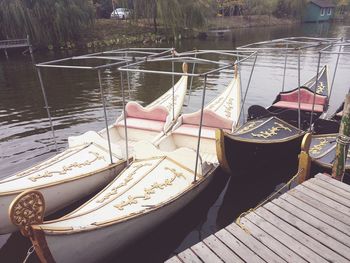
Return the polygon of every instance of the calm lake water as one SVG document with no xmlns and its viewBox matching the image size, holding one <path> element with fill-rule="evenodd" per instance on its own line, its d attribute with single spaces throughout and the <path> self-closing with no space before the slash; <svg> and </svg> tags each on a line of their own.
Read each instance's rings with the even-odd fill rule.
<svg viewBox="0 0 350 263">
<path fill-rule="evenodd" d="M 4 55 L 0 54 L 0 179 L 9 176 L 55 154 L 54 146 L 37 76 L 30 57 L 10 52 L 10 59 L 6 60 Z M 144 237 L 121 254 L 111 256 L 103 262 L 136 262 L 141 260 L 145 262 L 160 262 L 172 254 L 183 250 L 194 243 L 230 223 L 241 213 L 254 206 L 275 188 L 270 185 L 264 185 L 264 181 L 254 182 L 240 178 L 229 180 L 223 173 L 222 176 L 191 204 L 173 218 L 148 235 Z M 43 74 L 57 138 L 59 150 L 66 149 L 68 136 L 77 135 L 89 130 L 101 130 L 104 126 L 103 110 L 101 104 L 97 75 L 90 71 L 47 69 Z M 307 24 L 281 27 L 238 29 L 227 33 L 224 38 L 209 38 L 205 40 L 183 40 L 175 45 L 178 51 L 197 49 L 230 49 L 253 42 L 291 36 L 336 37 L 350 38 L 350 26 L 335 24 Z M 270 105 L 282 86 L 284 57 L 280 54 L 265 56 L 259 56 L 244 110 L 253 104 Z M 127 99 L 140 102 L 145 106 L 164 93 L 171 85 L 171 77 L 146 74 L 131 74 L 131 93 Z M 120 76 L 116 70 L 105 70 L 102 76 L 102 80 L 108 100 L 108 119 L 111 124 L 121 112 L 122 103 L 120 87 Z M 18 233 L 0 236 L 0 262 L 22 262 L 30 243 Z M 330 112 L 334 111 L 340 104 L 349 88 L 350 59 L 341 56 L 333 93 L 330 102 Z M 208 77 L 207 103 L 221 92 L 232 76 L 230 72 L 225 72 L 219 75 Z M 303 52 L 301 62 L 301 83 L 305 82 L 316 73 L 317 57 L 309 52 Z M 285 90 L 297 87 L 297 58 L 295 53 L 288 61 Z M 185 113 L 199 109 L 203 80 L 195 80 L 194 88 L 189 105 L 184 107 Z M 36 63 L 77 54 L 65 51 L 60 53 L 34 53 Z M 328 64 L 330 68 L 330 77 L 333 77 L 336 55 L 324 55 L 320 64 Z M 244 93 L 251 66 L 251 61 L 242 66 L 242 83 Z M 36 262 L 37 258 L 33 254 L 29 262 Z M 262 175 L 269 173 L 279 171 L 261 171 Z M 92 51 L 80 51 L 80 53 L 94 52 Z M 166 43 L 161 46 L 173 46 Z"/>
</svg>

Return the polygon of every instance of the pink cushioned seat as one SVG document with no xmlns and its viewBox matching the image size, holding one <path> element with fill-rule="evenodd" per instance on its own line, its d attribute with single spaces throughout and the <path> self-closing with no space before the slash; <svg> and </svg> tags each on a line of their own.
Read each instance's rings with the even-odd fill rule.
<svg viewBox="0 0 350 263">
<path fill-rule="evenodd" d="M 155 106 L 151 108 L 148 109 L 143 107 L 139 104 L 135 102 L 128 102 L 126 106 L 126 116 L 128 117 L 144 119 L 151 120 L 161 121 L 165 122 L 167 117 L 169 113 L 166 107 L 161 105 Z"/>
<path fill-rule="evenodd" d="M 280 101 L 279 101 L 271 106 L 282 108 L 293 109 L 298 109 L 299 107 L 298 96 L 298 89 L 288 93 L 280 94 Z M 312 111 L 313 104 L 314 100 L 314 93 L 304 88 L 300 88 L 300 109 L 306 111 Z M 324 108 L 324 104 L 325 105 L 327 101 L 327 97 L 322 95 L 316 94 L 315 99 L 314 112 L 323 112 Z"/>
<path fill-rule="evenodd" d="M 275 107 L 291 109 L 298 109 L 299 107 L 299 106 L 298 102 L 280 101 L 272 105 Z M 306 111 L 312 111 L 312 104 L 302 103 L 300 103 L 300 109 Z M 323 105 L 314 104 L 314 112 L 323 112 Z"/>
<path fill-rule="evenodd" d="M 145 130 L 161 132 L 162 131 L 165 124 L 165 122 L 160 121 L 143 119 L 133 118 L 127 118 L 126 120 L 128 129 L 129 128 L 132 128 Z M 118 127 L 124 127 L 124 120 L 120 120 L 116 125 Z"/>
<path fill-rule="evenodd" d="M 229 119 L 223 117 L 208 109 L 204 109 L 203 116 L 203 126 L 209 127 L 226 129 L 231 130 L 233 123 L 233 121 Z M 183 124 L 187 124 L 199 126 L 200 122 L 201 113 L 202 112 L 198 111 L 197 112 L 189 114 L 184 114 L 182 117 L 182 122 Z"/>
<path fill-rule="evenodd" d="M 300 90 L 300 102 L 302 103 L 309 104 L 313 104 L 314 97 L 314 93 L 306 89 L 302 88 Z M 280 101 L 297 102 L 298 102 L 298 89 L 288 93 L 280 94 Z M 325 105 L 327 97 L 322 95 L 316 94 L 315 99 L 315 104 L 321 105 Z"/>
</svg>

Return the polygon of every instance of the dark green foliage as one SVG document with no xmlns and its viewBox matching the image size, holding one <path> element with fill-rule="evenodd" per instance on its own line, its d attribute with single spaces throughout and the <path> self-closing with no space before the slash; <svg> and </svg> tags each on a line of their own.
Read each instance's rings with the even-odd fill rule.
<svg viewBox="0 0 350 263">
<path fill-rule="evenodd" d="M 91 1 L 85 0 L 0 0 L 0 39 L 11 38 L 25 38 L 28 34 L 32 41 L 43 45 L 50 44 L 58 45 L 61 42 L 77 39 L 82 31 L 93 23 L 94 15 L 94 10 Z"/>
</svg>

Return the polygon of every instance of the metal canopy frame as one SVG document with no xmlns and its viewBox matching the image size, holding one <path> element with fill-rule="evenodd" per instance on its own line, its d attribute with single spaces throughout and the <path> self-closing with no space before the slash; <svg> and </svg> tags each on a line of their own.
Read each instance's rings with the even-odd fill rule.
<svg viewBox="0 0 350 263">
<path fill-rule="evenodd" d="M 170 56 L 141 61 L 125 65 L 118 68 L 121 74 L 123 105 L 123 111 L 125 112 L 123 76 L 123 72 L 133 72 L 154 74 L 171 75 L 172 79 L 173 99 L 174 97 L 174 76 L 179 76 L 202 77 L 204 78 L 203 90 L 202 97 L 200 121 L 199 125 L 198 138 L 196 152 L 196 160 L 194 174 L 194 184 L 197 179 L 197 172 L 199 157 L 200 159 L 199 153 L 201 138 L 201 132 L 203 124 L 203 116 L 208 75 L 213 74 L 225 69 L 232 68 L 236 65 L 240 65 L 245 61 L 255 56 L 254 62 L 247 85 L 246 92 L 242 106 L 240 110 L 239 119 L 240 117 L 253 74 L 258 53 L 255 51 L 243 51 L 235 50 L 231 51 L 225 50 L 195 50 L 181 53 L 175 52 Z M 152 63 L 153 62 L 171 62 L 171 71 L 140 69 L 138 66 L 148 63 Z M 198 55 L 204 55 L 207 54 L 226 55 L 236 59 L 231 63 L 215 61 L 207 59 L 199 58 Z M 193 63 L 192 73 L 184 72 L 174 72 L 174 63 Z M 198 64 L 210 64 L 218 66 L 218 68 L 199 73 L 194 73 L 194 66 Z M 126 118 L 124 118 L 124 123 L 126 138 L 126 151 L 128 151 L 127 128 L 126 123 Z M 126 154 L 128 161 L 128 152 Z M 174 107 L 174 100 L 173 102 L 173 109 Z"/>
<path fill-rule="evenodd" d="M 319 54 L 317 66 L 316 77 L 316 82 L 315 84 L 317 88 L 318 83 L 320 62 L 321 58 L 321 51 L 330 46 L 334 45 L 343 40 L 340 38 L 327 38 L 305 37 L 289 37 L 285 38 L 281 38 L 272 40 L 253 43 L 242 46 L 237 48 L 239 50 L 250 50 L 255 51 L 266 54 L 273 52 L 284 52 L 285 55 L 284 60 L 283 76 L 282 87 L 282 93 L 284 90 L 287 65 L 287 59 L 289 53 L 297 51 L 298 77 L 298 128 L 301 129 L 301 104 L 300 100 L 301 74 L 301 52 L 304 50 L 310 50 L 315 52 Z M 313 103 L 311 115 L 310 120 L 310 132 L 312 128 L 312 123 L 314 110 L 314 106 L 316 97 L 316 87 L 315 89 L 313 99 Z M 332 89 L 334 80 L 333 78 L 331 89 Z"/>
<path fill-rule="evenodd" d="M 108 144 L 111 165 L 113 161 L 111 145 L 108 127 L 106 104 L 104 92 L 102 85 L 101 74 L 101 70 L 108 68 L 118 67 L 122 65 L 138 61 L 148 60 L 154 58 L 171 54 L 175 52 L 175 48 L 123 48 L 125 49 L 120 49 L 95 53 L 65 58 L 36 64 L 36 68 L 43 96 L 53 138 L 55 146 L 56 152 L 58 152 L 56 137 L 48 102 L 44 84 L 41 72 L 41 68 L 54 68 L 77 69 L 90 70 L 97 71 L 101 97 L 103 108 Z M 90 66 L 68 65 L 63 63 L 78 61 L 96 60 L 100 61 L 107 60 L 107 62 L 103 62 L 96 66 Z M 113 60 L 113 63 L 108 61 Z"/>
</svg>

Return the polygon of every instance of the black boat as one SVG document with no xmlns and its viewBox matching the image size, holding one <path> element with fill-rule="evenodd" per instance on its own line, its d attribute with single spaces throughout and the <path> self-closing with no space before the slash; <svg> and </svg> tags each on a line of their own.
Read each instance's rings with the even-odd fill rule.
<svg viewBox="0 0 350 263">
<path fill-rule="evenodd" d="M 344 106 L 344 102 L 342 104 L 336 111 L 336 112 L 327 119 L 323 119 L 321 118 L 316 120 L 314 124 L 314 129 L 313 129 L 315 134 L 325 134 L 338 133 L 340 127 L 340 123 L 342 116 Z"/>
<path fill-rule="evenodd" d="M 310 128 L 310 122 L 311 114 L 313 114 L 313 121 L 325 114 L 328 106 L 328 87 L 327 66 L 324 66 L 318 75 L 317 88 L 316 87 L 316 76 L 302 86 L 287 92 L 281 92 L 276 98 L 272 105 L 266 109 L 260 106 L 256 105 L 251 106 L 248 111 L 248 121 L 232 133 L 221 130 L 217 130 L 217 150 L 219 162 L 225 171 L 231 174 L 235 171 L 240 172 L 250 172 L 251 176 L 260 174 L 252 172 L 258 171 L 262 168 L 267 169 L 274 169 L 278 167 L 297 167 L 301 144 L 306 129 Z M 299 104 L 298 93 L 300 89 L 300 117 L 301 129 L 297 128 L 299 121 Z M 285 180 L 281 176 L 278 180 Z"/>
<path fill-rule="evenodd" d="M 327 134 L 313 135 L 312 138 L 309 150 L 309 154 L 311 158 L 311 174 L 323 173 L 325 172 L 331 175 L 333 165 L 335 160 L 336 153 L 336 149 L 338 133 L 331 134 Z M 345 166 L 345 172 L 346 174 L 344 178 L 345 181 L 349 181 L 350 177 L 349 178 L 350 170 L 350 153 L 348 150 L 347 158 Z"/>
</svg>

